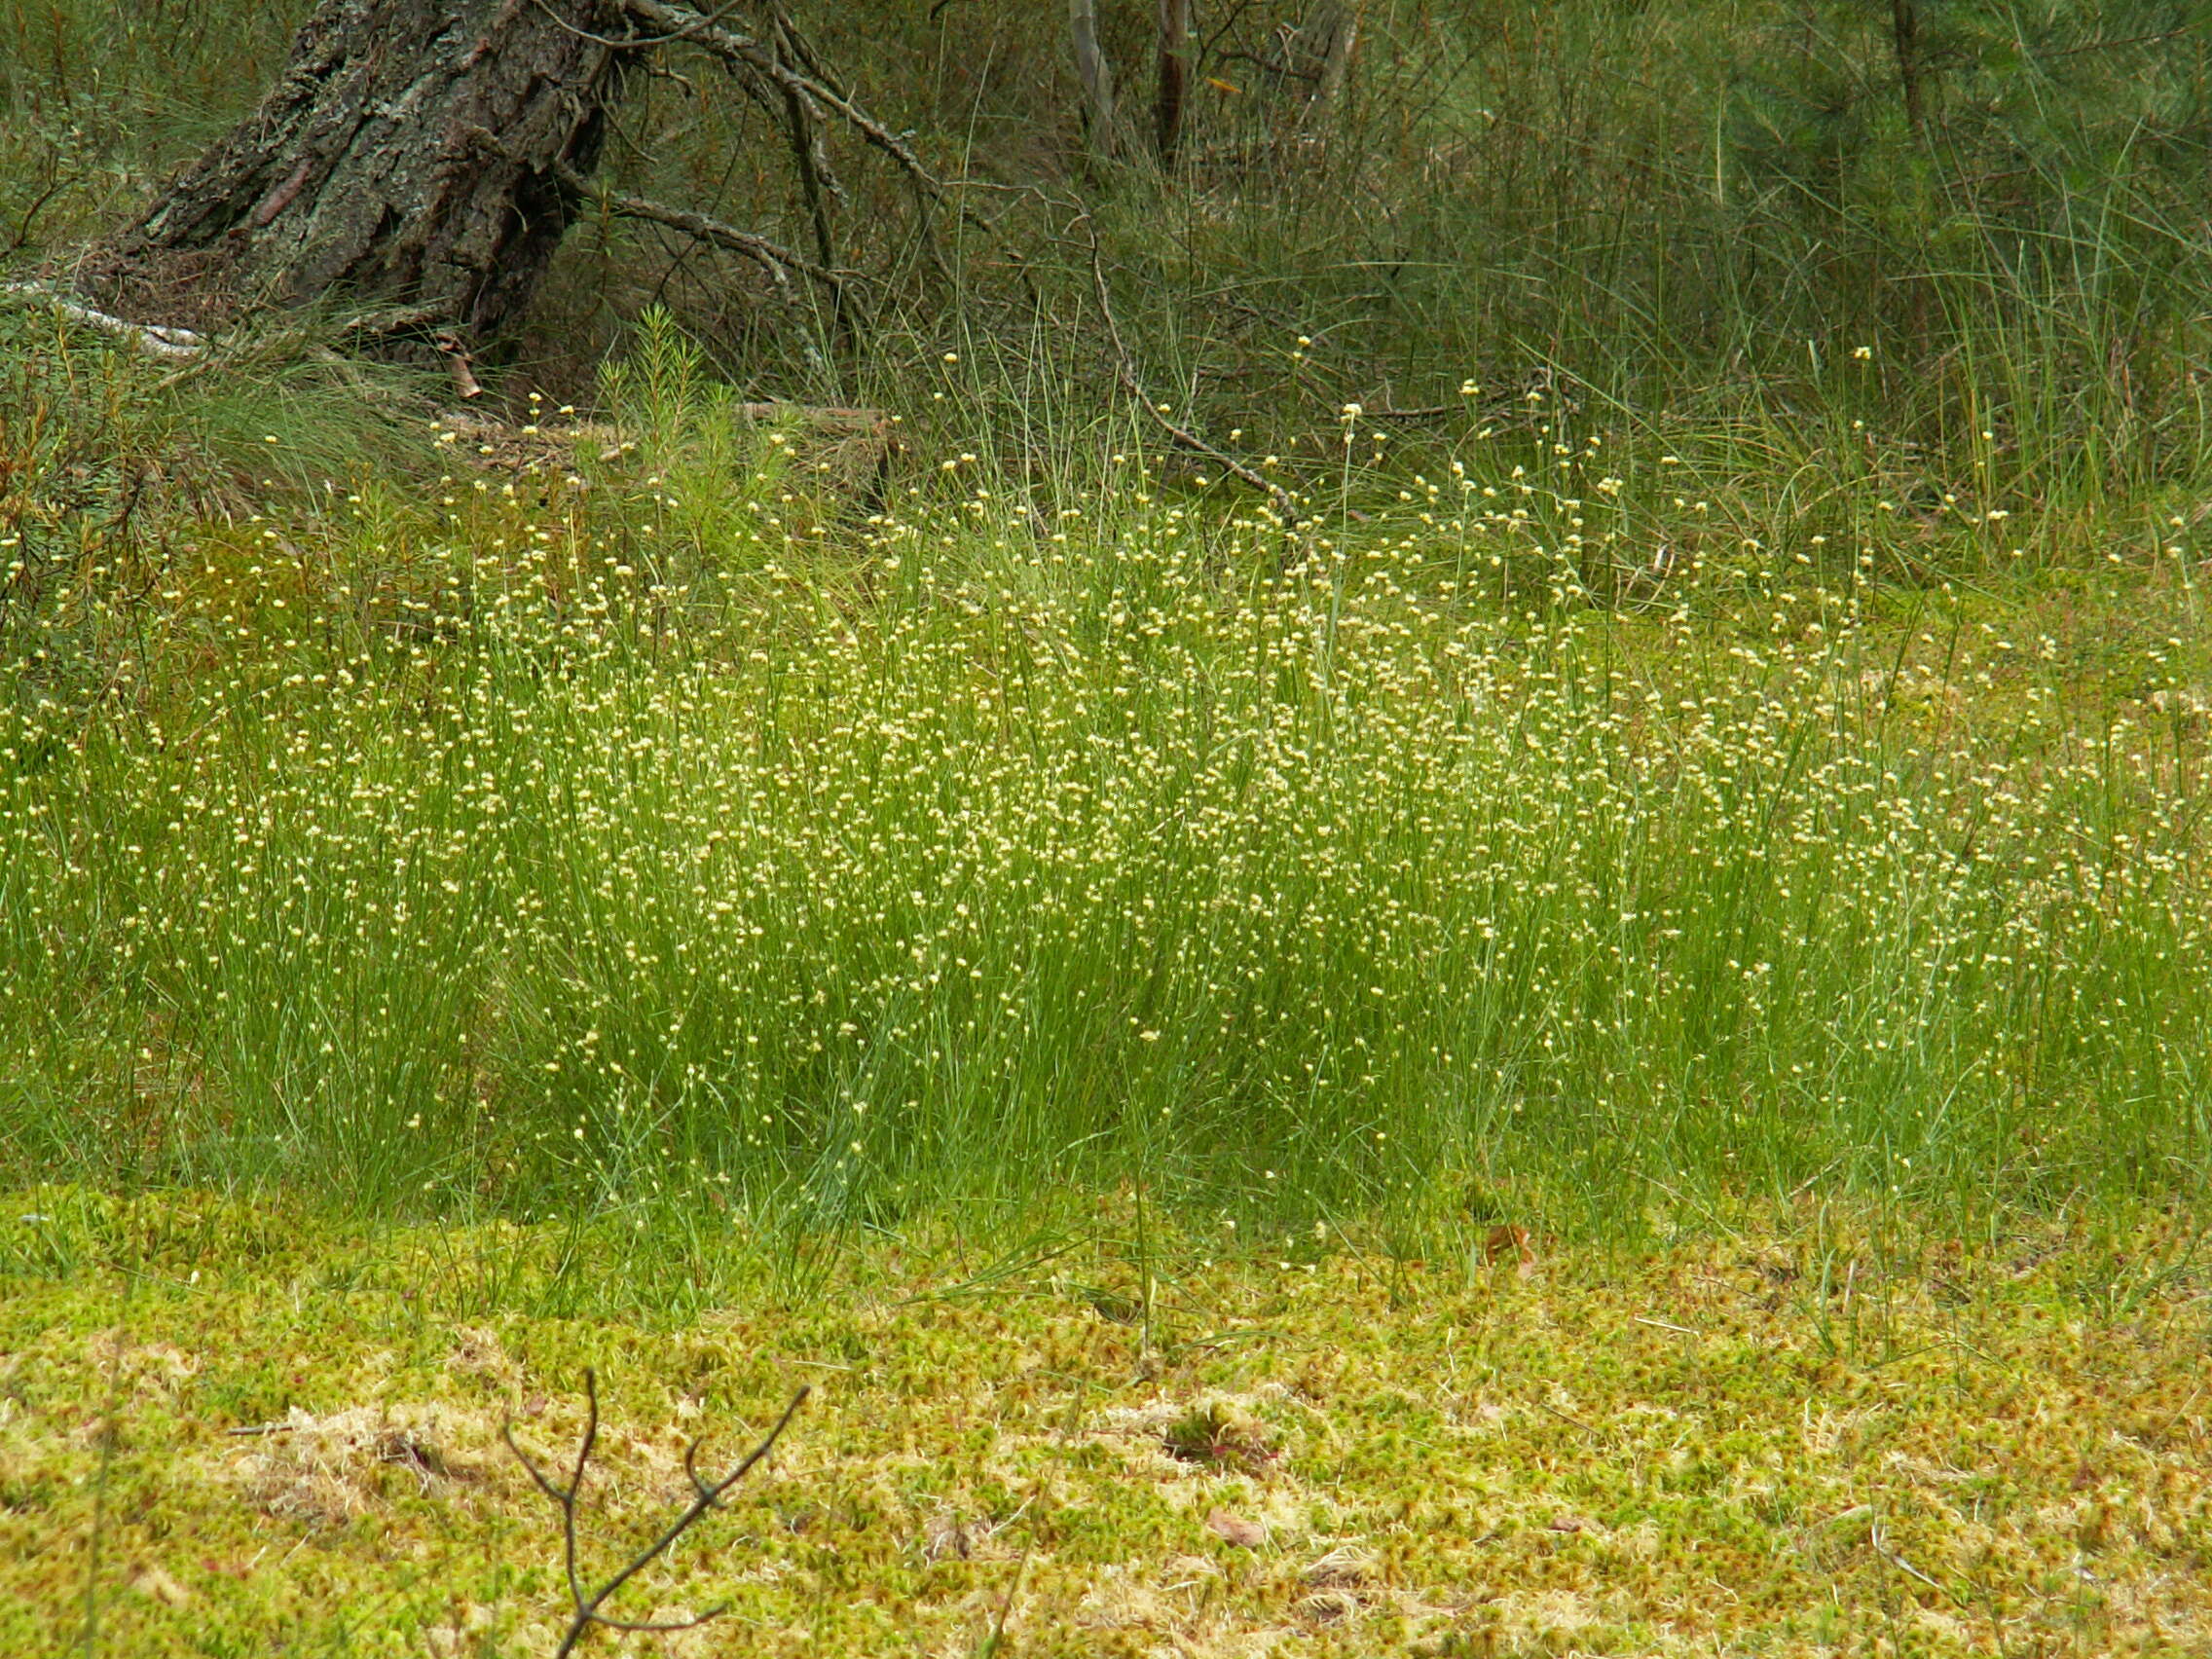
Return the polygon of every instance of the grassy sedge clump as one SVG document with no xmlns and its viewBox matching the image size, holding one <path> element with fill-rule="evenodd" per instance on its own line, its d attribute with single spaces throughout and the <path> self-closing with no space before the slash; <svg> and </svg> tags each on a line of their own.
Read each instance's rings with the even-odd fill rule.
<svg viewBox="0 0 2212 1659">
<path fill-rule="evenodd" d="M 0 736 L 0 1142 L 11 1164 L 223 1183 L 271 1181 L 378 1204 L 700 1206 L 878 1226 L 956 1204 L 1011 1218 L 1080 1186 L 1133 1189 L 1231 1226 L 1514 1201 L 1582 1225 L 1624 1226 L 1651 1194 L 1785 1196 L 1832 1187 L 1953 1208 L 2191 1190 L 2207 1155 L 2206 888 L 2185 777 L 2123 728 L 2076 733 L 2040 705 L 1978 726 L 1865 645 L 1865 588 L 1781 590 L 1762 552 L 1714 561 L 1714 582 L 1772 601 L 1720 650 L 1656 625 L 1640 644 L 1583 603 L 1602 509 L 1525 479 L 1421 488 L 1389 520 L 1288 541 L 1276 526 L 1164 497 L 1138 471 L 1051 514 L 1013 500 L 968 458 L 866 526 L 832 530 L 779 460 L 648 355 L 619 391 L 663 413 L 505 482 L 459 471 L 425 501 L 368 487 L 313 526 L 214 528 L 167 576 L 168 689 L 124 707 L 17 696 Z"/>
</svg>

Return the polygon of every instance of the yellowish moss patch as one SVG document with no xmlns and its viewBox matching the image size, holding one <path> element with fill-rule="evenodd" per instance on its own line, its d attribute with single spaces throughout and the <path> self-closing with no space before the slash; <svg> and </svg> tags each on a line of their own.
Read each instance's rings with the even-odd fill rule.
<svg viewBox="0 0 2212 1659">
<path fill-rule="evenodd" d="M 1069 1258 L 977 1288 L 956 1271 L 875 1254 L 795 1306 L 761 1284 L 702 1318 L 533 1315 L 531 1280 L 468 1309 L 424 1265 L 456 1258 L 455 1235 L 406 1232 L 369 1241 L 249 1210 L 182 1225 L 177 1204 L 136 1235 L 152 1243 L 129 1276 L 89 1245 L 43 1272 L 14 1210 L 0 1358 L 0 1650 L 53 1652 L 81 1638 L 90 1571 L 104 1653 L 536 1654 L 550 1650 L 562 1601 L 553 1517 L 498 1443 L 500 1423 L 556 1459 L 579 1430 L 581 1368 L 598 1367 L 608 1419 L 588 1489 L 590 1559 L 608 1568 L 681 1503 L 684 1446 L 705 1434 L 711 1464 L 744 1450 L 802 1382 L 815 1392 L 785 1443 L 729 1505 L 639 1580 L 619 1610 L 642 1619 L 728 1603 L 723 1621 L 657 1648 L 679 1654 L 973 1654 L 1004 1618 L 1008 1653 L 1116 1654 L 2202 1653 L 2212 1646 L 2212 1444 L 2204 1284 L 2180 1235 L 2153 1222 L 2114 1244 L 2064 1235 L 1887 1253 L 1778 1232 L 1679 1244 L 1636 1261 L 1544 1249 L 1538 1270 L 1326 1261 L 1218 1263 L 1175 1275 L 1148 1324 L 1101 1313 Z"/>
</svg>

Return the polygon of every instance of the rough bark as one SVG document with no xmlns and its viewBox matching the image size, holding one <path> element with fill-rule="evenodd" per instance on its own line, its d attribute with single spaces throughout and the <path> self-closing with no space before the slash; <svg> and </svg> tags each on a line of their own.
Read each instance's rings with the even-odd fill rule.
<svg viewBox="0 0 2212 1659">
<path fill-rule="evenodd" d="M 573 199 L 563 179 L 594 170 L 628 53 L 620 0 L 322 0 L 299 33 L 286 70 L 256 110 L 168 186 L 137 219 L 88 251 L 76 284 L 131 318 L 205 327 L 258 307 L 335 298 L 372 312 L 384 329 L 481 343 L 500 333 L 526 307 L 568 227 Z"/>
</svg>

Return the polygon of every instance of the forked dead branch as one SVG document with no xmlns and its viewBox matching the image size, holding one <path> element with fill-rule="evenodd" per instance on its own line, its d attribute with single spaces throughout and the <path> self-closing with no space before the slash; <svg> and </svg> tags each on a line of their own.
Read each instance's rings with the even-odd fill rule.
<svg viewBox="0 0 2212 1659">
<path fill-rule="evenodd" d="M 690 1442 L 682 1462 L 693 1496 L 684 1509 L 648 1544 L 596 1588 L 588 1589 L 579 1568 L 579 1521 L 582 1490 L 599 1435 L 600 1419 L 596 1374 L 588 1368 L 584 1374 L 586 1419 L 567 1480 L 556 1480 L 514 1437 L 512 1419 L 501 1424 L 501 1439 L 537 1488 L 555 1506 L 561 1518 L 564 1572 L 573 1613 L 556 1651 L 556 1659 L 567 1659 L 594 1627 L 624 1633 L 669 1633 L 695 1628 L 720 1616 L 728 1609 L 719 1604 L 683 1620 L 633 1621 L 615 1618 L 602 1610 L 618 1592 L 708 1514 L 770 1453 L 811 1391 L 802 1385 L 759 1443 L 722 1478 L 711 1481 L 697 1468 L 704 1439 Z"/>
</svg>

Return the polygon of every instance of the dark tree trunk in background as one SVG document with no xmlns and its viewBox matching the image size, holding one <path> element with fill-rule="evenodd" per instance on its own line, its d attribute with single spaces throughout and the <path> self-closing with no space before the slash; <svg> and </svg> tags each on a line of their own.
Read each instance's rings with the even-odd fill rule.
<svg viewBox="0 0 2212 1659">
<path fill-rule="evenodd" d="M 1908 126 L 1916 138 L 1925 138 L 1927 122 L 1919 15 L 1916 0 L 1892 0 L 1892 35 L 1901 93 Z"/>
<path fill-rule="evenodd" d="M 420 337 L 450 330 L 462 344 L 485 341 L 518 318 L 557 249 L 572 210 L 561 178 L 594 170 L 624 66 L 626 23 L 618 0 L 323 0 L 300 31 L 284 73 L 257 109 L 177 179 L 132 223 L 89 250 L 76 283 L 135 319 L 204 326 L 259 307 L 333 298 L 381 319 L 370 326 Z"/>
<path fill-rule="evenodd" d="M 1182 143 L 1190 69 L 1190 0 L 1158 0 L 1158 80 L 1155 108 L 1157 152 L 1162 168 L 1172 169 L 1176 164 Z"/>
</svg>

